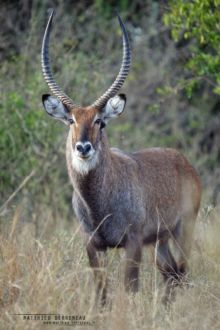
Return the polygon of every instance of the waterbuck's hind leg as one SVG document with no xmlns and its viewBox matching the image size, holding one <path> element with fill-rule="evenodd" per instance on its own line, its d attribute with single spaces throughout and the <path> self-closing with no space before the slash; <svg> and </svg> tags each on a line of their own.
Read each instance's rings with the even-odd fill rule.
<svg viewBox="0 0 220 330">
<path fill-rule="evenodd" d="M 186 277 L 188 270 L 188 262 L 190 254 L 193 241 L 194 231 L 197 214 L 194 212 L 190 212 L 186 214 L 185 214 L 179 222 L 173 234 L 173 246 L 175 250 L 175 252 L 177 263 L 179 276 L 183 277 L 182 278 L 182 283 L 186 280 L 185 276 Z"/>
<path fill-rule="evenodd" d="M 126 248 L 126 255 L 125 276 L 125 290 L 129 292 L 129 291 L 134 293 L 138 291 L 139 285 L 139 269 L 141 260 L 142 250 L 142 244 L 139 236 L 135 236 L 135 234 L 133 235 L 129 235 L 126 245 L 125 250 Z"/>
<path fill-rule="evenodd" d="M 94 245 L 91 242 L 87 243 L 86 248 L 90 266 L 93 270 L 94 278 L 96 286 L 96 299 L 98 300 L 100 299 L 102 305 L 106 305 L 107 285 L 107 272 L 106 268 L 107 264 L 106 255 L 106 251 L 101 252 L 96 249 Z"/>
<path fill-rule="evenodd" d="M 172 299 L 173 301 L 174 295 L 174 288 L 178 285 L 179 281 L 179 273 L 177 265 L 175 260 L 169 248 L 168 240 L 162 241 L 164 240 L 159 240 L 156 242 L 155 249 L 155 257 L 157 266 L 163 277 L 164 281 L 166 285 L 165 294 L 163 298 L 163 303 L 171 302 Z"/>
</svg>

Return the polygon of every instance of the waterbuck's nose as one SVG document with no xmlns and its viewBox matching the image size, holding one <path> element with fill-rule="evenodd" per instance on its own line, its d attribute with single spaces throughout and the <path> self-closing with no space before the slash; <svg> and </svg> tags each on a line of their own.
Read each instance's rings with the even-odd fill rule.
<svg viewBox="0 0 220 330">
<path fill-rule="evenodd" d="M 81 142 L 77 142 L 75 146 L 75 148 L 82 156 L 86 156 L 88 154 L 92 147 L 90 142 L 84 142 L 86 143 Z"/>
</svg>

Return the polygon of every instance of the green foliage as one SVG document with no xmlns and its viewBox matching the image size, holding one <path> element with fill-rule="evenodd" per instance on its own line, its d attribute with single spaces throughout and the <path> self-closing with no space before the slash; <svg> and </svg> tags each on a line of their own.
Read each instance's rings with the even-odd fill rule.
<svg viewBox="0 0 220 330">
<path fill-rule="evenodd" d="M 0 114 L 1 118 L 0 125 L 0 148 L 1 158 L 0 169 L 1 177 L 0 184 L 1 198 L 9 187 L 16 187 L 24 177 L 28 175 L 33 168 L 40 167 L 42 162 L 45 162 L 47 157 L 52 153 L 57 143 L 57 134 L 59 130 L 57 125 L 50 125 L 45 118 L 45 114 L 40 103 L 40 94 L 39 101 L 35 105 L 32 98 L 33 90 L 33 84 L 36 85 L 37 77 L 32 76 L 32 83 L 28 84 L 27 81 L 21 81 L 15 89 L 5 81 L 5 85 L 9 88 L 4 94 L 1 100 L 0 107 Z M 22 75 L 22 67 L 23 59 L 15 61 L 16 63 L 10 63 L 10 68 L 11 74 L 15 72 L 20 76 Z M 35 92 L 39 92 L 35 85 Z"/>
<path fill-rule="evenodd" d="M 220 1 L 216 0 L 212 1 L 208 0 L 195 0 L 191 1 L 175 0 L 171 0 L 169 3 L 169 12 L 164 15 L 164 21 L 166 25 L 170 27 L 173 39 L 177 41 L 184 39 L 190 43 L 190 56 L 187 60 L 186 67 L 196 81 L 205 81 L 211 84 L 215 93 L 220 95 L 220 73 L 219 69 L 220 65 Z M 189 89 L 191 89 L 192 83 Z"/>
<path fill-rule="evenodd" d="M 111 16 L 113 8 L 114 8 L 120 12 L 122 12 L 128 9 L 129 7 L 129 1 L 127 0 L 122 0 L 118 1 L 114 0 L 109 1 L 101 0 L 95 0 L 94 3 L 95 3 L 95 7 L 98 9 L 101 14 L 107 17 Z"/>
</svg>

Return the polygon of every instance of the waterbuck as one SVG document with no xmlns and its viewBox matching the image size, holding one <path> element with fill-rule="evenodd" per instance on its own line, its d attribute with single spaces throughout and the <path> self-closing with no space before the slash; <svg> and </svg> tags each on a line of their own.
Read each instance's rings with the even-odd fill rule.
<svg viewBox="0 0 220 330">
<path fill-rule="evenodd" d="M 131 53 L 128 36 L 122 20 L 118 17 L 123 36 L 123 57 L 121 67 L 117 77 L 108 90 L 90 106 L 82 107 L 75 104 L 60 88 L 55 81 L 50 68 L 49 57 L 49 42 L 53 13 L 51 13 L 45 32 L 42 45 L 42 69 L 44 77 L 51 91 L 56 97 L 47 94 L 42 97 L 44 108 L 49 115 L 63 122 L 70 127 L 66 147 L 66 157 L 68 172 L 73 188 L 73 206 L 76 215 L 83 229 L 86 248 L 90 265 L 93 268 L 98 290 L 102 293 L 101 298 L 105 300 L 106 284 L 104 273 L 100 269 L 100 251 L 105 251 L 109 248 L 125 248 L 126 255 L 125 276 L 125 288 L 135 293 L 138 289 L 138 276 L 143 246 L 149 244 L 156 246 L 156 263 L 167 284 L 167 293 L 171 283 L 181 282 L 185 274 L 192 241 L 195 222 L 199 208 L 201 195 L 200 180 L 195 170 L 181 153 L 175 150 L 167 148 L 151 148 L 129 153 L 109 147 L 105 126 L 111 118 L 116 118 L 123 112 L 126 101 L 125 94 L 116 95 L 124 82 L 129 71 L 131 60 Z M 176 250 L 173 257 L 169 244 L 169 240 L 173 240 Z"/>
</svg>

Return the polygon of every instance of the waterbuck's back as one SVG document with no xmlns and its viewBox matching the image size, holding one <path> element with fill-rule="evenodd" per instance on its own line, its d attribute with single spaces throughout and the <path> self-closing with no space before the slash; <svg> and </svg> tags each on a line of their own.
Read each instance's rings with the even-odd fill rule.
<svg viewBox="0 0 220 330">
<path fill-rule="evenodd" d="M 175 227 L 178 221 L 187 214 L 197 214 L 199 208 L 201 191 L 200 181 L 195 170 L 183 155 L 174 149 L 164 148 L 151 148 L 144 149 L 134 153 L 128 154 L 123 153 L 116 149 L 112 150 L 114 156 L 121 160 L 121 164 L 126 161 L 127 166 L 131 167 L 133 162 L 133 170 L 136 174 L 131 177 L 127 176 L 126 169 L 120 174 L 123 176 L 120 181 L 128 182 L 132 180 L 136 180 L 136 188 L 133 184 L 134 196 L 138 201 L 137 205 L 140 206 L 140 200 L 141 198 L 142 210 L 145 208 L 144 225 L 146 236 L 151 237 L 157 230 L 164 231 L 166 228 L 170 230 Z"/>
</svg>

